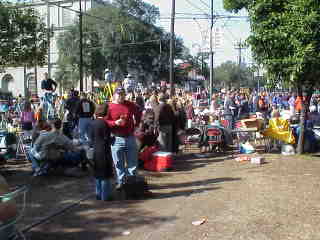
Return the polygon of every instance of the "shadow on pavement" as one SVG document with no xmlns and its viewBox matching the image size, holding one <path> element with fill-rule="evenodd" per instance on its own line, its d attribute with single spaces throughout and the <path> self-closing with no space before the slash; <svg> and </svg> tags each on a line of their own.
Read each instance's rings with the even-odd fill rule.
<svg viewBox="0 0 320 240">
<path fill-rule="evenodd" d="M 195 169 L 207 166 L 209 164 L 213 163 L 222 162 L 231 159 L 226 155 L 218 153 L 209 153 L 207 154 L 191 154 L 179 156 L 174 162 L 173 169 L 171 170 L 172 172 L 187 171 L 191 171 Z"/>
<path fill-rule="evenodd" d="M 153 193 L 151 198 L 154 199 L 158 199 L 171 198 L 183 196 L 187 197 L 192 195 L 214 190 L 219 189 L 221 188 L 219 187 L 211 187 L 213 188 L 208 188 L 192 189 L 188 190 L 172 191 L 164 193 Z"/>
<path fill-rule="evenodd" d="M 233 181 L 237 181 L 242 179 L 240 178 L 234 178 L 227 177 L 223 178 L 217 178 L 190 182 L 176 183 L 163 185 L 159 184 L 155 185 L 151 184 L 150 186 L 151 190 L 161 189 L 178 188 L 189 187 L 202 186 L 206 186 L 206 185 L 219 183 Z"/>
<path fill-rule="evenodd" d="M 111 239 L 117 236 L 121 236 L 124 231 L 131 231 L 132 232 L 137 228 L 148 225 L 153 225 L 158 227 L 162 224 L 167 223 L 176 219 L 176 216 L 159 216 L 159 214 L 151 211 L 143 210 L 135 205 L 136 201 L 107 202 L 91 200 L 79 204 L 81 205 L 67 212 L 52 219 L 52 221 L 39 226 L 30 230 L 26 236 L 33 240 L 71 240 L 75 239 L 80 240 L 85 240 L 90 239 L 94 240 Z"/>
</svg>

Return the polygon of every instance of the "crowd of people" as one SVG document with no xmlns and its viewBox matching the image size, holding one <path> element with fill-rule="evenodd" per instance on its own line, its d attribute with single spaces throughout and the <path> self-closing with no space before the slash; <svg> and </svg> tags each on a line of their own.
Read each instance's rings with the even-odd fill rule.
<svg viewBox="0 0 320 240">
<path fill-rule="evenodd" d="M 199 124 L 219 126 L 224 131 L 224 137 L 227 144 L 232 144 L 232 135 L 227 131 L 235 128 L 238 120 L 249 118 L 253 114 L 261 113 L 263 119 L 282 116 L 288 119 L 294 118 L 301 110 L 303 99 L 291 93 L 249 92 L 235 89 L 231 90 L 222 90 L 210 96 L 207 90 L 192 92 L 176 88 L 173 95 L 166 86 L 154 86 L 150 88 L 133 89 L 120 85 L 113 93 L 112 99 L 108 99 L 102 104 L 95 103 L 95 93 L 81 93 L 72 89 L 67 96 L 57 97 L 54 103 L 55 117 L 49 120 L 43 113 L 43 105 L 27 100 L 17 100 L 19 108 L 19 123 L 22 129 L 31 138 L 31 147 L 27 154 L 28 159 L 32 162 L 33 176 L 46 174 L 52 166 L 46 160 L 61 151 L 59 166 L 65 168 L 76 167 L 86 171 L 88 163 L 88 151 L 93 151 L 92 157 L 94 175 L 96 182 L 96 199 L 101 200 L 110 200 L 112 188 L 113 188 L 111 179 L 115 176 L 116 182 L 115 189 L 121 189 L 127 177 L 136 175 L 139 164 L 138 153 L 146 147 L 157 145 L 161 151 L 179 154 L 180 145 L 183 144 L 180 136 L 184 134 L 186 130 L 198 126 Z M 307 120 L 314 125 L 320 125 L 320 99 L 319 95 L 313 95 L 310 101 Z M 49 92 L 53 90 L 50 86 L 44 96 L 44 101 L 53 101 Z"/>
<path fill-rule="evenodd" d="M 264 120 L 281 116 L 288 119 L 296 118 L 301 110 L 301 99 L 294 94 L 284 93 L 250 92 L 250 94 L 235 90 L 217 92 L 212 95 L 208 105 L 201 105 L 201 101 L 209 99 L 208 91 L 204 90 L 196 93 L 189 92 L 182 89 L 176 89 L 175 94 L 170 96 L 170 90 L 165 87 L 155 87 L 147 89 L 126 89 L 120 85 L 115 91 L 111 101 L 106 101 L 105 117 L 96 112 L 100 104 L 94 104 L 94 94 L 79 93 L 73 90 L 69 94 L 67 98 L 60 98 L 56 105 L 57 111 L 61 113 L 61 122 L 49 126 L 41 116 L 39 111 L 32 114 L 31 104 L 27 101 L 21 115 L 21 122 L 23 130 L 33 129 L 32 137 L 42 135 L 49 129 L 54 132 L 62 129 L 62 133 L 70 140 L 77 137 L 79 146 L 91 146 L 95 135 L 92 136 L 94 119 L 99 115 L 104 121 L 110 133 L 109 141 L 111 157 L 115 166 L 117 178 L 117 186 L 122 186 L 125 174 L 134 175 L 138 164 L 138 153 L 147 146 L 158 145 L 160 150 L 175 154 L 179 154 L 179 147 L 182 143 L 180 136 L 184 134 L 186 129 L 191 128 L 200 124 L 220 126 L 224 133 L 224 139 L 227 144 L 232 145 L 232 135 L 227 130 L 231 130 L 236 127 L 236 121 L 243 119 L 247 119 L 253 114 L 259 113 Z M 320 124 L 319 103 L 320 97 L 313 95 L 306 120 L 314 125 Z M 82 151 L 65 158 L 72 162 L 85 162 Z M 41 152 L 41 137 L 40 140 L 33 139 L 35 152 Z M 227 120 L 227 124 L 221 125 L 222 120 Z M 70 145 L 64 140 L 66 147 Z M 32 150 L 30 156 L 34 158 Z M 35 168 L 39 167 L 34 164 Z"/>
</svg>

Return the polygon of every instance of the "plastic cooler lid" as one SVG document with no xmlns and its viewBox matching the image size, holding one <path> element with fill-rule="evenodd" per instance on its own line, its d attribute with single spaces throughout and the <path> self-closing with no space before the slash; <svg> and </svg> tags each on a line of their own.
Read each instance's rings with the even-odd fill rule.
<svg viewBox="0 0 320 240">
<path fill-rule="evenodd" d="M 164 157 L 172 155 L 172 153 L 170 152 L 158 151 L 152 154 L 156 156 Z"/>
</svg>

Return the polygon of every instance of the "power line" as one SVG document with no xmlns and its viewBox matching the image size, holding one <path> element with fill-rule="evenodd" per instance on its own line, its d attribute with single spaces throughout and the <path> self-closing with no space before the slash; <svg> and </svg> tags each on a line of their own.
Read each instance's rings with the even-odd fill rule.
<svg viewBox="0 0 320 240">
<path fill-rule="evenodd" d="M 225 26 L 223 28 L 227 30 L 235 42 L 237 39 L 234 35 L 230 30 L 227 26 L 226 28 L 226 24 L 229 19 L 228 19 L 224 22 L 223 26 Z"/>
<path fill-rule="evenodd" d="M 186 0 L 187 4 L 188 2 L 189 4 L 190 5 L 194 8 L 199 10 L 207 15 L 209 14 L 204 10 L 198 6 L 194 4 L 188 0 Z"/>
<path fill-rule="evenodd" d="M 210 9 L 212 7 L 208 6 L 210 5 L 208 4 L 202 0 L 199 1 L 204 4 L 204 5 Z"/>
<path fill-rule="evenodd" d="M 207 16 L 207 14 L 201 13 L 176 13 L 176 15 L 190 15 L 195 16 L 199 15 L 203 16 Z"/>
<path fill-rule="evenodd" d="M 236 40 L 237 39 L 231 39 L 228 35 L 224 35 L 232 45 L 233 45 Z"/>
<path fill-rule="evenodd" d="M 156 42 L 160 42 L 161 40 L 162 39 L 159 39 L 155 40 L 150 40 L 139 42 L 131 43 L 127 43 L 115 45 L 107 45 L 107 47 L 118 47 L 127 46 L 142 45 L 146 43 Z M 85 49 L 89 49 L 90 50 L 103 48 L 103 46 L 97 46 L 93 47 L 89 47 Z"/>
<path fill-rule="evenodd" d="M 176 20 L 185 20 L 183 19 L 188 20 L 188 19 L 192 20 L 196 18 L 197 19 L 208 19 L 211 17 L 175 17 Z M 160 20 L 165 19 L 172 19 L 169 17 L 161 17 L 159 18 Z"/>
<path fill-rule="evenodd" d="M 203 15 L 207 16 L 208 14 L 203 13 L 199 13 L 191 12 L 193 13 L 187 12 L 178 12 L 174 14 L 179 15 Z M 161 14 L 159 15 L 161 16 L 170 16 L 170 13 L 163 13 Z"/>
<path fill-rule="evenodd" d="M 112 22 L 104 18 L 92 15 L 82 11 L 81 12 L 77 10 L 72 9 L 69 7 L 62 6 L 58 4 L 51 2 L 49 2 L 49 5 L 53 5 L 61 8 L 66 9 L 73 12 L 84 15 L 94 18 L 104 21 L 108 23 Z"/>
</svg>

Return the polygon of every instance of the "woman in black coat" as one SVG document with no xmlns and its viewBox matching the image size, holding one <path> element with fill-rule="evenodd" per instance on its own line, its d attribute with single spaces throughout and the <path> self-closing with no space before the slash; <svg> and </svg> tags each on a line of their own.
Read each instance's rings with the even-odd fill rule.
<svg viewBox="0 0 320 240">
<path fill-rule="evenodd" d="M 103 118 L 107 113 L 107 104 L 101 104 L 96 106 L 95 114 L 96 118 L 92 123 L 91 132 L 91 138 L 93 149 L 94 175 L 96 182 L 96 196 L 97 200 L 102 200 L 106 201 L 110 199 L 112 188 L 111 183 L 111 179 L 113 176 L 113 163 L 110 146 L 111 146 L 111 141 L 110 130 L 106 123 L 104 122 Z"/>
</svg>

